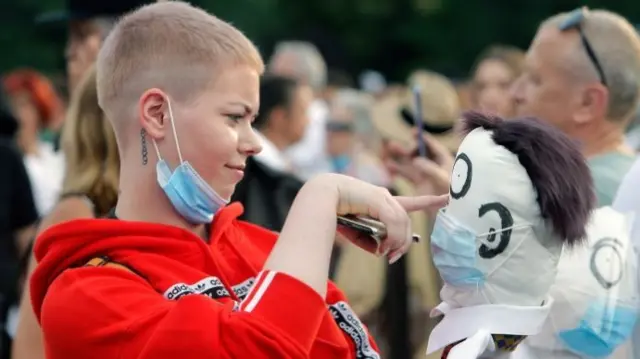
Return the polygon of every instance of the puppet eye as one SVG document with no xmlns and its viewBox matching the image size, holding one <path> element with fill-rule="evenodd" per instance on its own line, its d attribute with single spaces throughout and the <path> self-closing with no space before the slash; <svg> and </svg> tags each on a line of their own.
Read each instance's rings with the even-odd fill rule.
<svg viewBox="0 0 640 359">
<path fill-rule="evenodd" d="M 466 195 L 470 188 L 472 180 L 472 164 L 468 156 L 464 153 L 459 153 L 455 160 L 452 172 L 450 184 L 450 194 L 453 199 L 460 199 Z"/>
<path fill-rule="evenodd" d="M 603 288 L 608 290 L 618 283 L 619 283 L 622 278 L 623 272 L 623 260 L 620 252 L 622 245 L 620 241 L 614 238 L 603 238 L 598 240 L 594 246 L 590 262 L 590 268 L 595 278 Z"/>
<path fill-rule="evenodd" d="M 509 245 L 512 233 L 512 229 L 514 222 L 512 215 L 508 208 L 498 202 L 493 202 L 481 205 L 478 214 L 479 218 L 482 218 L 489 213 L 494 212 L 499 216 L 501 225 L 500 229 L 490 228 L 487 240 L 491 245 L 483 244 L 478 248 L 478 253 L 481 258 L 488 259 L 494 258 L 505 251 Z"/>
</svg>

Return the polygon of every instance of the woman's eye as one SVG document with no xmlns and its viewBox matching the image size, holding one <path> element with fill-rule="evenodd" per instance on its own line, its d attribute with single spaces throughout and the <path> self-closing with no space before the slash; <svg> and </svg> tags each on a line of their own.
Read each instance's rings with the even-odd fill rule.
<svg viewBox="0 0 640 359">
<path fill-rule="evenodd" d="M 244 118 L 244 116 L 242 115 L 230 114 L 226 116 L 231 120 L 235 122 L 238 122 Z"/>
</svg>

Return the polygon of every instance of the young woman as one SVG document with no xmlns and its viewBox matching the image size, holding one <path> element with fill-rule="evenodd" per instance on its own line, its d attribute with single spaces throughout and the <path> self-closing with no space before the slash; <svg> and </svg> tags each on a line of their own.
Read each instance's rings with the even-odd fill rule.
<svg viewBox="0 0 640 359">
<path fill-rule="evenodd" d="M 48 359 L 111 358 L 161 359 L 168 358 L 379 358 L 376 346 L 335 285 L 328 282 L 329 262 L 336 235 L 337 215 L 360 214 L 379 218 L 387 227 L 387 236 L 378 250 L 393 262 L 401 257 L 412 244 L 408 211 L 442 206 L 447 197 L 395 198 L 382 188 L 340 175 L 325 175 L 308 181 L 296 198 L 280 235 L 237 219 L 243 209 L 237 204 L 226 205 L 243 173 L 247 157 L 261 151 L 251 125 L 258 108 L 259 77 L 265 67 L 256 48 L 239 30 L 211 15 L 178 0 L 150 4 L 122 18 L 103 44 L 97 63 L 98 101 L 113 125 L 121 160 L 118 203 L 110 219 L 80 219 L 52 227 L 39 237 L 34 251 L 39 264 L 31 279 L 31 295 L 34 311 L 42 326 Z M 375 253 L 376 247 L 353 232 L 345 232 L 346 238 Z"/>
<path fill-rule="evenodd" d="M 40 231 L 44 231 L 51 226 L 71 219 L 101 217 L 106 215 L 109 210 L 115 206 L 118 192 L 119 158 L 117 146 L 112 128 L 98 104 L 95 69 L 91 69 L 83 80 L 71 102 L 61 141 L 62 150 L 66 158 L 66 167 L 61 198 L 49 215 L 41 222 Z M 29 302 L 29 285 L 23 291 L 18 328 L 14 343 L 12 359 L 45 359 L 41 331 Z M 26 278 L 30 277 L 36 265 L 35 259 L 31 257 Z"/>
</svg>

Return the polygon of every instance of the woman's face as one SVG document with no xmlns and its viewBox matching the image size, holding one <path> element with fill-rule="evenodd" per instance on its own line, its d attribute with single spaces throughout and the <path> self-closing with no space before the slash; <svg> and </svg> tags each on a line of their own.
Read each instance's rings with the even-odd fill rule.
<svg viewBox="0 0 640 359">
<path fill-rule="evenodd" d="M 224 199 L 230 199 L 237 183 L 243 178 L 245 164 L 248 157 L 261 151 L 260 142 L 251 126 L 259 105 L 259 75 L 254 69 L 244 66 L 235 66 L 222 71 L 215 81 L 215 85 L 203 92 L 196 100 L 185 103 L 173 102 L 172 111 L 174 123 L 183 160 L 190 162 L 201 177 Z M 158 142 L 159 151 L 173 170 L 179 163 L 176 140 L 170 135 Z M 167 124 L 165 128 L 169 131 L 171 125 Z"/>
<path fill-rule="evenodd" d="M 510 94 L 510 88 L 515 76 L 512 70 L 500 60 L 492 59 L 484 60 L 478 67 L 473 78 L 475 106 L 478 110 L 495 114 L 504 117 L 511 117 L 514 113 L 514 102 Z"/>
<path fill-rule="evenodd" d="M 22 133 L 29 133 L 35 136 L 39 130 L 40 123 L 41 119 L 37 109 L 27 92 L 19 92 L 11 97 L 11 107 L 19 123 L 19 131 Z"/>
</svg>

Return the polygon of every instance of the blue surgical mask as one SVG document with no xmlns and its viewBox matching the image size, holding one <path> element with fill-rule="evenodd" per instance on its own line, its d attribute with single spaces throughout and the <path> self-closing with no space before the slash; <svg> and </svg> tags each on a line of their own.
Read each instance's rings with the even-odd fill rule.
<svg viewBox="0 0 640 359">
<path fill-rule="evenodd" d="M 158 162 L 156 166 L 157 176 L 157 182 L 163 190 L 176 211 L 188 221 L 194 224 L 200 224 L 211 223 L 215 214 L 229 202 L 220 197 L 210 185 L 204 180 L 201 177 L 189 162 L 183 160 L 176 132 L 175 123 L 170 102 L 168 102 L 168 106 L 169 116 L 180 162 L 176 169 L 172 172 L 169 166 L 161 156 L 155 140 L 153 142 L 158 158 Z"/>
<path fill-rule="evenodd" d="M 485 275 L 477 268 L 476 243 L 476 234 L 449 216 L 441 209 L 436 219 L 435 223 L 431 236 L 431 251 L 433 258 L 434 264 L 438 270 L 444 282 L 453 286 L 464 287 L 479 287 L 485 283 Z"/>
<path fill-rule="evenodd" d="M 627 307 L 618 305 L 612 306 L 602 303 L 599 303 L 590 305 L 577 328 L 561 331 L 557 334 L 560 341 L 571 351 L 587 358 L 604 358 L 610 355 L 623 343 L 631 337 L 638 315 L 638 309 L 635 307 Z"/>
</svg>

